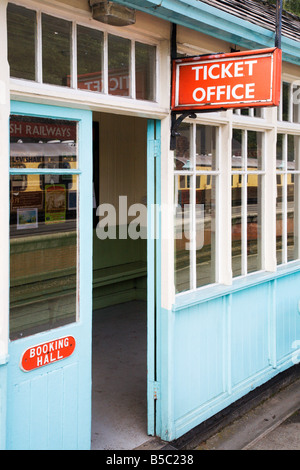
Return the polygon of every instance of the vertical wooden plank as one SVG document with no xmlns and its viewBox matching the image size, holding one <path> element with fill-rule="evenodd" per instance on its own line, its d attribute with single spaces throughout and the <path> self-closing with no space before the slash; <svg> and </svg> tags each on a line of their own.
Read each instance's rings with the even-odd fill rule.
<svg viewBox="0 0 300 470">
<path fill-rule="evenodd" d="M 31 388 L 30 395 L 30 444 L 29 448 L 32 450 L 44 450 L 48 448 L 48 394 L 47 385 L 48 379 L 47 374 L 36 377 L 31 381 L 30 388 Z"/>
<path fill-rule="evenodd" d="M 28 406 L 28 401 L 30 398 L 30 381 L 28 380 L 9 388 L 8 405 L 9 417 L 7 429 L 7 449 L 12 450 L 26 450 L 30 449 L 30 406 Z"/>
<path fill-rule="evenodd" d="M 48 374 L 48 397 L 49 402 L 48 407 L 49 411 L 48 422 L 48 450 L 62 450 L 63 434 L 63 422 L 62 418 L 63 412 L 63 396 L 61 393 L 57 393 L 57 390 L 63 390 L 63 369 L 59 369 L 52 372 Z"/>
<path fill-rule="evenodd" d="M 78 368 L 76 363 L 64 368 L 63 392 L 63 450 L 67 450 L 78 449 L 78 427 L 80 424 L 78 421 L 78 392 L 79 388 L 78 377 Z"/>
</svg>

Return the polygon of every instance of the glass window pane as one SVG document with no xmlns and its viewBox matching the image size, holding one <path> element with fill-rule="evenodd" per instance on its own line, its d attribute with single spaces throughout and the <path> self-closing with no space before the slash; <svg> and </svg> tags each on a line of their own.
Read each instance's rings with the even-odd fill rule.
<svg viewBox="0 0 300 470">
<path fill-rule="evenodd" d="M 289 112 L 290 104 L 289 106 L 290 100 L 290 84 L 285 82 L 284 82 L 282 86 L 282 121 L 289 121 Z"/>
<path fill-rule="evenodd" d="M 74 121 L 58 120 L 28 116 L 24 116 L 12 115 L 10 121 L 10 134 L 11 138 L 10 159 L 11 168 L 55 168 L 72 169 L 77 168 L 77 123 Z M 17 178 L 25 178 L 23 176 Z"/>
<path fill-rule="evenodd" d="M 156 57 L 156 48 L 157 47 L 137 42 L 135 44 L 135 53 L 136 95 L 136 99 L 155 101 L 155 95 Z"/>
<path fill-rule="evenodd" d="M 247 163 L 248 169 L 253 171 L 257 170 L 261 170 L 263 165 L 262 146 L 263 133 L 254 131 L 247 131 L 247 153 L 248 151 L 247 159 Z"/>
<path fill-rule="evenodd" d="M 216 135 L 216 128 L 212 126 L 196 125 L 196 169 L 197 171 L 201 170 L 206 171 L 213 170 L 217 170 L 217 166 L 216 157 L 217 154 L 216 149 L 217 142 Z"/>
<path fill-rule="evenodd" d="M 300 86 L 298 85 L 293 85 L 293 122 L 296 123 L 300 123 Z"/>
<path fill-rule="evenodd" d="M 8 43 L 8 60 L 10 67 L 10 75 L 13 77 L 31 80 L 35 80 L 35 52 L 36 22 L 36 12 L 13 4 L 8 4 L 7 13 Z"/>
<path fill-rule="evenodd" d="M 72 176 L 66 181 L 63 176 L 51 175 L 46 177 L 39 175 L 27 175 L 27 189 L 20 195 L 15 192 L 14 181 L 17 176 L 11 176 L 10 240 L 10 339 L 15 339 L 60 326 L 76 320 L 76 290 L 77 282 L 76 278 L 77 256 L 77 201 L 78 185 L 77 176 Z"/>
<path fill-rule="evenodd" d="M 101 92 L 103 91 L 103 79 L 102 75 L 103 71 L 103 32 L 93 29 L 78 25 L 77 28 L 77 72 L 78 88 L 92 91 Z"/>
<path fill-rule="evenodd" d="M 261 107 L 257 107 L 255 108 L 254 109 L 254 116 L 260 118 L 264 117 L 263 116 L 263 109 L 265 109 Z"/>
<path fill-rule="evenodd" d="M 190 289 L 190 250 L 191 230 L 190 209 L 191 211 L 190 202 L 190 176 L 187 176 L 187 184 L 185 189 L 181 189 L 179 183 L 180 179 L 180 175 L 175 175 L 175 206 L 176 208 L 174 222 L 174 234 L 175 244 L 174 248 L 175 252 L 175 285 L 176 293 L 182 292 Z"/>
<path fill-rule="evenodd" d="M 259 175 L 248 175 L 247 192 L 247 272 L 249 273 L 260 270 L 262 268 L 261 263 L 261 216 L 262 212 L 261 207 L 262 203 L 261 197 L 262 177 Z"/>
<path fill-rule="evenodd" d="M 241 276 L 242 272 L 242 187 L 243 175 L 232 175 L 232 269 L 233 277 Z"/>
<path fill-rule="evenodd" d="M 288 149 L 287 162 L 288 168 L 287 166 L 288 171 L 300 170 L 299 169 L 299 147 L 300 149 L 299 140 L 299 136 L 289 135 L 288 136 Z"/>
<path fill-rule="evenodd" d="M 71 67 L 71 22 L 44 14 L 42 14 L 42 56 L 43 82 L 45 83 L 64 86 L 71 86 Z"/>
<path fill-rule="evenodd" d="M 174 169 L 182 171 L 186 170 L 188 171 L 193 168 L 191 150 L 191 146 L 190 142 L 191 138 L 191 125 L 186 123 L 182 123 L 179 128 L 178 131 L 180 135 L 176 137 L 176 148 L 174 154 Z"/>
<path fill-rule="evenodd" d="M 196 276 L 197 288 L 215 282 L 216 280 L 215 264 L 216 260 L 216 223 L 215 219 L 216 195 L 216 177 L 209 175 L 210 176 L 209 180 L 210 184 L 207 184 L 205 188 L 197 191 L 196 212 Z"/>
<path fill-rule="evenodd" d="M 131 41 L 114 35 L 108 35 L 108 91 L 110 95 L 130 96 L 130 57 Z"/>
<path fill-rule="evenodd" d="M 276 166 L 277 170 L 283 170 L 285 166 L 284 157 L 284 151 L 283 153 L 284 147 L 284 135 L 280 134 L 277 134 L 276 154 Z"/>
<path fill-rule="evenodd" d="M 288 199 L 287 208 L 288 213 L 287 214 L 287 260 L 290 261 L 296 260 L 298 257 L 298 248 L 297 250 L 298 242 L 297 226 L 296 205 L 296 201 L 295 196 L 298 192 L 298 186 L 299 176 L 295 175 L 287 174 L 288 183 L 287 194 Z"/>
<path fill-rule="evenodd" d="M 284 221 L 283 214 L 283 192 L 284 174 L 277 174 L 277 186 L 276 209 L 276 250 L 277 264 L 281 264 L 284 262 L 283 255 L 283 219 Z"/>
<path fill-rule="evenodd" d="M 233 129 L 232 146 L 232 170 L 234 171 L 245 167 L 245 157 L 243 149 L 243 142 L 244 134 L 242 130 L 238 129 Z"/>
</svg>

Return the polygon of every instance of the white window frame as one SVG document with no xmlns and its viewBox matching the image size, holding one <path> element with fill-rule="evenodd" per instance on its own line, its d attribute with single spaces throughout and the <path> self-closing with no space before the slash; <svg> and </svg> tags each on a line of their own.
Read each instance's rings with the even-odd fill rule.
<svg viewBox="0 0 300 470">
<path fill-rule="evenodd" d="M 300 169 L 289 170 L 288 165 L 288 137 L 291 135 L 298 138 L 298 155 L 300 150 L 300 136 L 299 134 L 279 132 L 277 133 L 283 136 L 282 145 L 282 168 L 276 170 L 276 176 L 281 176 L 282 192 L 282 259 L 280 263 L 277 261 L 278 266 L 282 266 L 300 259 L 300 242 L 299 238 L 300 230 L 300 207 L 299 200 L 296 189 L 299 191 L 300 175 Z M 288 212 L 288 175 L 294 175 L 294 182 L 298 177 L 298 185 L 294 190 L 294 232 L 297 242 L 296 251 L 299 257 L 293 260 L 288 260 L 288 234 L 287 230 Z M 300 154 L 298 156 L 298 165 L 300 161 Z"/>
<path fill-rule="evenodd" d="M 220 265 L 219 261 L 220 255 L 220 251 L 219 208 L 220 190 L 219 183 L 220 171 L 219 167 L 220 157 L 220 150 L 221 146 L 220 142 L 221 134 L 220 126 L 216 124 L 206 124 L 202 122 L 190 122 L 190 148 L 191 164 L 192 170 L 174 170 L 174 180 L 181 176 L 190 176 L 190 201 L 191 213 L 190 236 L 189 244 L 190 242 L 190 257 L 189 255 L 190 263 L 190 288 L 186 291 L 177 293 L 176 295 L 186 294 L 188 292 L 206 288 L 208 286 L 197 287 L 196 244 L 196 189 L 196 176 L 211 176 L 211 178 L 215 177 L 216 208 L 215 215 L 215 252 L 214 256 L 215 260 L 215 264 L 214 268 L 215 274 L 215 282 L 207 285 L 216 284 L 220 282 Z M 197 125 L 215 127 L 216 131 L 216 170 L 196 170 L 196 129 Z M 175 184 L 175 191 L 177 189 Z"/>
<path fill-rule="evenodd" d="M 261 226 L 261 237 L 260 241 L 261 249 L 261 261 L 260 259 L 261 268 L 255 272 L 255 273 L 264 270 L 264 260 L 265 232 L 264 227 L 265 223 L 264 216 L 265 211 L 264 209 L 266 197 L 265 192 L 265 187 L 266 169 L 265 171 L 266 145 L 265 132 L 251 129 L 251 127 L 240 129 L 242 133 L 242 159 L 244 163 L 240 169 L 235 170 L 231 170 L 231 175 L 241 175 L 242 179 L 241 188 L 242 197 L 241 216 L 241 223 L 242 227 L 241 236 L 241 275 L 234 278 L 245 276 L 253 274 L 253 272 L 248 273 L 248 258 L 247 254 L 248 246 L 248 233 L 247 235 L 248 227 L 248 201 L 247 188 L 248 176 L 253 175 L 261 178 Z M 248 170 L 248 132 L 252 131 L 262 133 L 262 141 L 261 145 L 262 155 L 262 165 L 260 170 Z M 233 130 L 238 129 L 238 127 L 234 127 Z M 232 203 L 231 205 L 231 211 L 232 209 Z"/>
<path fill-rule="evenodd" d="M 162 118 L 166 116 L 167 110 L 168 97 L 163 93 L 165 76 L 169 70 L 162 63 L 161 58 L 164 52 L 164 43 L 158 35 L 132 27 L 128 30 L 104 24 L 90 18 L 92 13 L 61 4 L 55 1 L 42 5 L 34 0 L 29 0 L 25 2 L 21 0 L 8 2 L 37 12 L 36 68 L 35 81 L 10 77 L 12 97 L 17 99 L 20 95 L 34 96 L 38 95 L 58 101 L 62 99 L 66 102 L 74 103 L 83 103 L 87 106 L 92 106 L 96 109 L 105 111 L 117 109 L 121 112 L 144 112 L 145 117 Z M 71 51 L 71 62 L 70 66 L 71 78 L 71 87 L 64 87 L 42 82 L 42 51 L 41 18 L 42 13 L 68 21 L 72 23 Z M 104 32 L 104 62 L 103 66 L 104 76 L 104 92 L 99 93 L 77 88 L 77 39 L 76 35 L 77 25 L 81 25 Z M 108 34 L 129 39 L 131 43 L 130 70 L 131 77 L 130 91 L 132 95 L 127 97 L 108 94 L 108 83 L 107 74 L 108 70 L 107 55 L 107 38 Z M 155 68 L 153 83 L 155 97 L 153 101 L 135 99 L 135 58 L 133 58 L 136 42 L 156 47 Z"/>
</svg>

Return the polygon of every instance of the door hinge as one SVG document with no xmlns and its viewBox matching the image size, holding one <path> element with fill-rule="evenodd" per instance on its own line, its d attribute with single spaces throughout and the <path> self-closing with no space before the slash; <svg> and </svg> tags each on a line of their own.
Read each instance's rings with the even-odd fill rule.
<svg viewBox="0 0 300 470">
<path fill-rule="evenodd" d="M 160 386 L 159 382 L 155 381 L 153 382 L 152 383 L 152 392 L 153 398 L 154 400 L 158 400 L 160 397 Z"/>
</svg>

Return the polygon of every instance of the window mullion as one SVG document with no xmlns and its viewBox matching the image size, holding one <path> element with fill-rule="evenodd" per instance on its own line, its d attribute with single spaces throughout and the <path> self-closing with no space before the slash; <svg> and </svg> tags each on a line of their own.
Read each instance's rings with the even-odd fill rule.
<svg viewBox="0 0 300 470">
<path fill-rule="evenodd" d="M 242 146 L 244 165 L 245 172 L 242 178 L 242 275 L 247 275 L 247 133 L 246 129 L 243 133 Z"/>
<path fill-rule="evenodd" d="M 287 140 L 288 142 L 287 134 L 284 135 L 283 144 L 283 161 L 284 165 L 283 184 L 283 194 L 282 199 L 283 199 L 282 232 L 282 241 L 283 249 L 282 260 L 284 264 L 287 263 L 288 258 L 287 255 L 287 146 Z"/>
<path fill-rule="evenodd" d="M 292 83 L 289 83 L 289 87 L 288 100 L 289 100 L 288 107 L 288 120 L 289 122 L 293 122 L 293 87 Z"/>
<path fill-rule="evenodd" d="M 72 22 L 71 43 L 71 87 L 75 89 L 77 89 L 77 26 L 75 22 Z"/>
<path fill-rule="evenodd" d="M 105 30 L 103 40 L 103 92 L 104 94 L 108 94 L 108 34 Z"/>
<path fill-rule="evenodd" d="M 42 83 L 43 79 L 42 62 L 42 21 L 41 19 L 42 15 L 40 11 L 37 11 L 36 39 L 36 80 L 38 83 Z"/>
<path fill-rule="evenodd" d="M 131 41 L 131 50 L 130 61 L 130 65 L 129 69 L 130 73 L 129 81 L 130 85 L 130 96 L 134 99 L 136 99 L 136 83 L 135 64 L 135 42 L 133 41 Z"/>
<path fill-rule="evenodd" d="M 191 183 L 190 192 L 190 275 L 191 287 L 194 291 L 197 287 L 196 262 L 196 178 L 195 174 L 196 168 L 196 147 L 195 143 L 196 139 L 196 128 L 195 124 L 192 124 L 190 137 L 193 174 L 190 178 Z"/>
<path fill-rule="evenodd" d="M 281 82 L 281 92 L 280 101 L 278 109 L 278 121 L 282 121 L 282 116 L 283 118 L 282 114 L 283 108 L 282 103 L 283 105 L 283 82 Z"/>
</svg>

